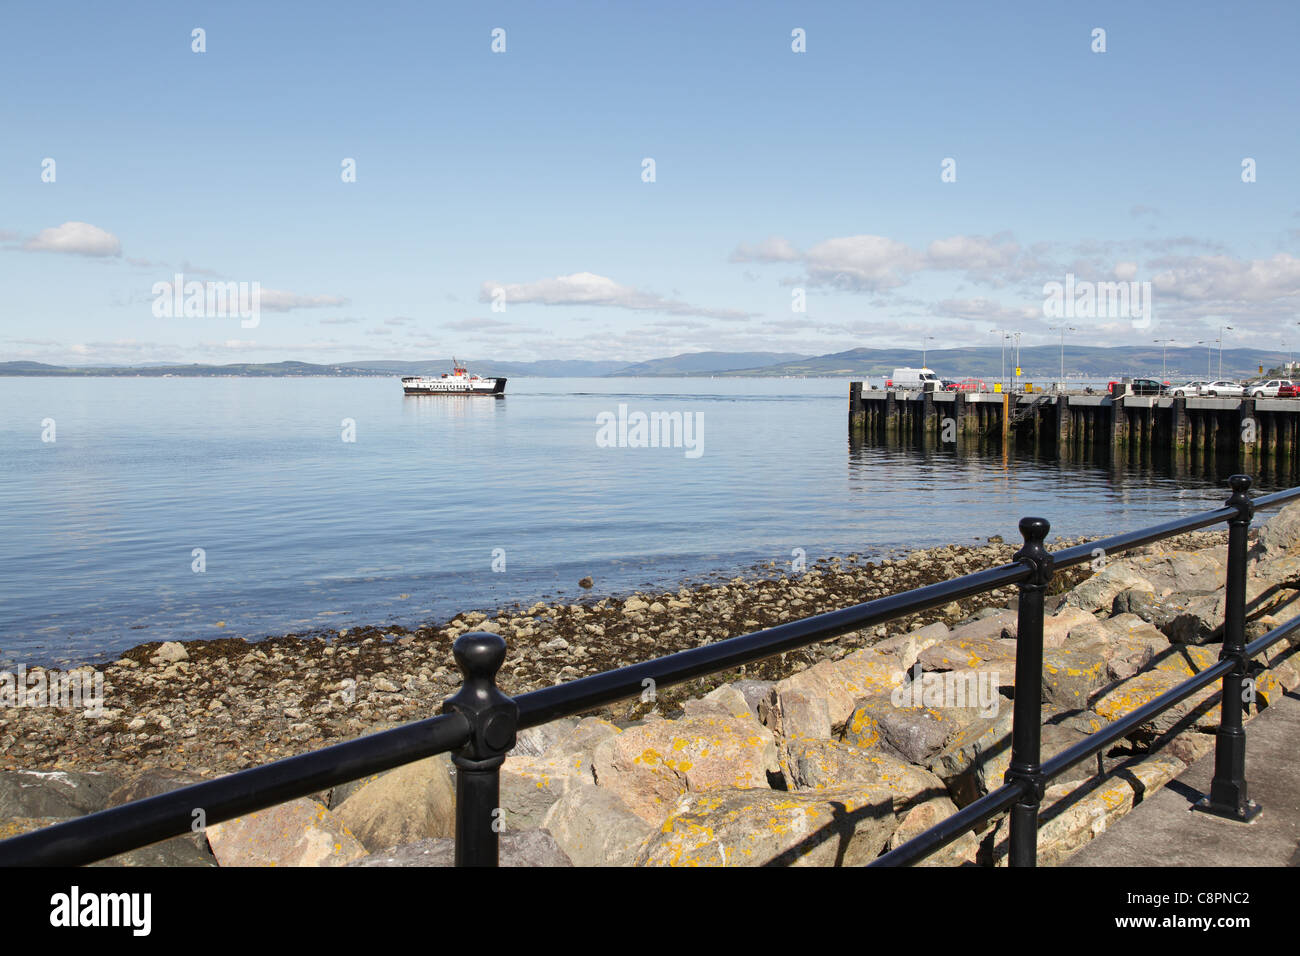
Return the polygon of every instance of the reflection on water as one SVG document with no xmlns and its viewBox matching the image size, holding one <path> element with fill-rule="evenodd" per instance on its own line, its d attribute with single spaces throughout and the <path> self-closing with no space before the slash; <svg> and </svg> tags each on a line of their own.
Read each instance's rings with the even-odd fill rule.
<svg viewBox="0 0 1300 956">
<path fill-rule="evenodd" d="M 428 395 L 411 394 L 403 396 L 403 418 L 421 423 L 443 423 L 485 419 L 505 413 L 508 407 L 504 397 L 457 395 Z"/>
<path fill-rule="evenodd" d="M 1108 447 L 1056 450 L 1027 441 L 1003 443 L 964 438 L 956 443 L 942 443 L 933 438 L 902 441 L 895 437 L 867 442 L 854 435 L 849 440 L 849 480 L 861 490 L 879 494 L 881 507 L 898 513 L 904 499 L 914 497 L 924 503 L 914 510 L 915 520 L 924 528 L 937 519 L 984 524 L 994 516 L 1014 526 L 1014 518 L 1032 513 L 1052 520 L 1055 536 L 1111 534 L 1218 506 L 1228 497 L 1227 478 L 1238 473 L 1252 474 L 1255 494 L 1292 487 L 1298 481 L 1294 461 L 1288 457 L 1250 458 L 1189 452 L 1171 453 L 1135 446 L 1112 452 Z"/>
<path fill-rule="evenodd" d="M 573 601 L 763 568 L 788 568 L 794 548 L 805 549 L 808 560 L 851 552 L 869 556 L 999 534 L 1013 542 L 1019 517 L 1035 513 L 1051 519 L 1054 536 L 1099 535 L 1132 529 L 1221 504 L 1224 478 L 1242 467 L 1219 460 L 1164 461 L 1140 454 L 1114 462 L 1046 456 L 1032 448 L 865 445 L 847 438 L 847 382 L 829 380 L 679 379 L 512 379 L 507 396 L 404 396 L 396 379 L 0 379 L 0 664 L 84 660 L 151 640 L 244 637 L 362 624 L 418 624 L 464 612 L 544 599 Z M 633 411 L 702 414 L 703 455 L 688 459 L 681 448 L 608 448 L 597 444 L 597 420 L 625 403 Z M 58 421 L 58 443 L 41 443 L 37 424 L 48 415 Z M 1290 483 L 1271 465 L 1259 472 L 1264 490 Z M 206 571 L 192 572 L 192 549 L 206 549 Z M 340 441 L 342 420 L 355 421 L 356 442 Z M 576 585 L 589 574 L 597 583 L 590 593 Z"/>
</svg>

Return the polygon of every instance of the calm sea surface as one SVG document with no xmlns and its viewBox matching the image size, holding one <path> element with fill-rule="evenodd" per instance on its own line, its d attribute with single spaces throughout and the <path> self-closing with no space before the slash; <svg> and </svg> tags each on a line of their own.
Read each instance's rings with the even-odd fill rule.
<svg viewBox="0 0 1300 956">
<path fill-rule="evenodd" d="M 1037 458 L 852 446 L 847 435 L 847 380 L 511 379 L 504 399 L 404 396 L 396 379 L 0 379 L 0 665 L 93 661 L 145 641 L 273 634 L 358 624 L 413 623 L 559 595 L 576 601 L 580 577 L 595 577 L 593 596 L 645 587 L 667 588 L 805 552 L 808 559 L 851 552 L 878 554 L 998 534 L 1015 541 L 1018 517 L 1042 513 L 1063 536 L 1118 531 L 1209 507 L 1225 498 L 1214 474 L 1176 477 L 1157 467 L 1088 467 Z M 702 449 L 599 446 L 597 418 L 627 412 L 683 412 L 702 422 Z M 355 421 L 355 441 L 344 441 L 344 419 Z M 196 573 L 195 549 L 202 549 L 206 569 Z M 56 441 L 41 440 L 52 418 Z"/>
</svg>

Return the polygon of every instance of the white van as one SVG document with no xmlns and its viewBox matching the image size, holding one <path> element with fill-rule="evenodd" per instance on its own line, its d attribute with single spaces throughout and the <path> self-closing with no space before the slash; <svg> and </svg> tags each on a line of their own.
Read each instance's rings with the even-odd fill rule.
<svg viewBox="0 0 1300 956">
<path fill-rule="evenodd" d="M 928 368 L 905 368 L 895 368 L 891 378 L 886 381 L 886 388 L 893 388 L 919 390 L 926 388 L 928 383 L 934 383 L 932 387 L 935 391 L 943 390 L 942 381 L 938 375 Z"/>
</svg>

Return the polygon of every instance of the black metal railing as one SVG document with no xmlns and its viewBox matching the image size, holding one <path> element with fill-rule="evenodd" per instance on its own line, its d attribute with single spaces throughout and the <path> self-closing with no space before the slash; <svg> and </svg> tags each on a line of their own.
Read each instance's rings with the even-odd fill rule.
<svg viewBox="0 0 1300 956">
<path fill-rule="evenodd" d="M 1232 495 L 1224 507 L 1052 553 L 1044 546 L 1050 523 L 1040 517 L 1020 520 L 1024 543 L 1012 563 L 509 698 L 497 687 L 495 677 L 507 654 L 504 638 L 490 633 L 465 634 L 456 640 L 453 651 L 464 678 L 461 690 L 444 702 L 442 715 L 80 817 L 0 842 L 0 865 L 82 865 L 190 832 L 196 816 L 214 824 L 424 758 L 450 752 L 456 769 L 455 863 L 459 866 L 495 866 L 498 861 L 498 828 L 499 770 L 519 731 L 640 695 L 649 680 L 658 688 L 674 685 L 1006 586 L 1019 585 L 1016 682 L 1026 681 L 1026 692 L 1014 694 L 1011 766 L 1003 786 L 981 797 L 931 829 L 873 861 L 872 866 L 911 865 L 1009 808 L 1011 866 L 1035 866 L 1039 805 L 1048 781 L 1132 732 L 1144 722 L 1222 677 L 1224 683 L 1213 786 L 1200 808 L 1235 819 L 1248 819 L 1258 808 L 1246 797 L 1242 692 L 1249 660 L 1300 628 L 1299 616 L 1246 646 L 1244 639 L 1248 530 L 1254 511 L 1300 500 L 1300 487 L 1251 500 L 1249 476 L 1230 478 Z M 1040 756 L 1044 597 L 1054 571 L 1092 560 L 1099 548 L 1109 555 L 1227 521 L 1229 528 L 1224 642 L 1219 662 L 1042 764 Z"/>
</svg>

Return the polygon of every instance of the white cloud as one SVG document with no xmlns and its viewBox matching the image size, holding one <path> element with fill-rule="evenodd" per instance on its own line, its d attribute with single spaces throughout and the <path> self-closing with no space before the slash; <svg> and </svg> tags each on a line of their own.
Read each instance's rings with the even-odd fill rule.
<svg viewBox="0 0 1300 956">
<path fill-rule="evenodd" d="M 1268 259 L 1240 260 L 1225 255 L 1192 257 L 1164 261 L 1170 267 L 1152 277 L 1153 288 L 1162 295 L 1187 301 L 1260 302 L 1300 295 L 1300 259 L 1287 253 L 1279 253 Z"/>
<path fill-rule="evenodd" d="M 989 237 L 959 235 L 931 242 L 927 249 L 929 268 L 971 271 L 1005 269 L 1013 264 L 1020 252 L 1020 246 L 1008 237 Z"/>
<path fill-rule="evenodd" d="M 280 290 L 260 289 L 260 306 L 263 310 L 282 312 L 303 308 L 335 307 L 348 304 L 349 299 L 339 296 L 317 295 L 302 295 Z"/>
<path fill-rule="evenodd" d="M 859 235 L 825 240 L 811 247 L 805 257 L 810 283 L 816 285 L 829 285 L 856 290 L 871 291 L 893 288 L 904 284 L 906 275 L 923 268 L 924 258 L 909 246 L 886 237 L 871 235 Z"/>
<path fill-rule="evenodd" d="M 729 262 L 790 262 L 797 261 L 803 256 L 788 240 L 776 236 L 772 236 L 756 244 L 740 243 L 730 256 Z"/>
<path fill-rule="evenodd" d="M 655 311 L 678 315 L 696 315 L 719 318 L 745 317 L 746 313 L 733 310 L 711 309 L 692 305 L 619 284 L 612 279 L 588 272 L 582 272 L 528 283 L 508 284 L 487 281 L 482 284 L 479 298 L 481 302 L 492 302 L 496 289 L 504 289 L 506 304 L 575 305 L 613 307 L 641 311 Z"/>
<path fill-rule="evenodd" d="M 989 237 L 959 235 L 932 241 L 923 251 L 885 236 L 864 234 L 826 239 L 817 243 L 801 254 L 786 240 L 774 236 L 756 244 L 741 243 L 731 257 L 732 262 L 803 262 L 808 274 L 801 280 L 785 280 L 786 285 L 830 286 L 857 292 L 874 292 L 890 290 L 905 284 L 913 274 L 926 270 L 967 272 L 972 279 L 1000 282 L 1022 277 L 1024 265 L 1020 246 L 1007 233 Z"/>
<path fill-rule="evenodd" d="M 49 251 L 95 257 L 120 257 L 122 252 L 121 241 L 114 235 L 96 226 L 83 222 L 69 221 L 59 226 L 44 229 L 25 243 L 24 248 L 29 251 Z"/>
<path fill-rule="evenodd" d="M 949 299 L 940 301 L 933 306 L 932 311 L 935 315 L 971 320 L 1002 322 L 1024 322 L 1042 318 L 1042 304 L 1036 306 L 1008 307 L 999 302 L 982 298 L 971 299 Z"/>
</svg>

